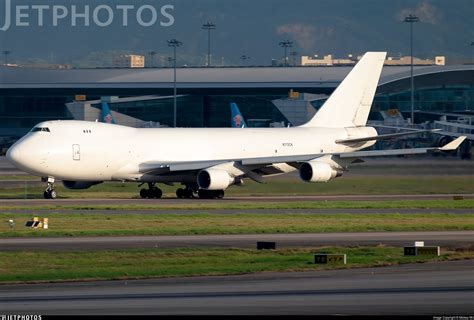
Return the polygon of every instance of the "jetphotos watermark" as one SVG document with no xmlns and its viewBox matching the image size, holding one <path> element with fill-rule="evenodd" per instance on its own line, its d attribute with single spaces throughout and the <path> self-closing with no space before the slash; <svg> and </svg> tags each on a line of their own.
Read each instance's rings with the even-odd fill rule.
<svg viewBox="0 0 474 320">
<path fill-rule="evenodd" d="M 4 4 L 2 9 L 0 4 L 0 19 L 4 16 L 0 31 L 7 31 L 13 27 L 43 27 L 47 26 L 58 27 L 64 26 L 81 27 L 85 27 L 96 26 L 104 28 L 119 23 L 124 27 L 128 26 L 132 23 L 136 23 L 143 27 L 150 27 L 158 25 L 165 27 L 170 27 L 174 25 L 175 19 L 173 14 L 174 10 L 174 5 L 169 4 L 158 6 L 149 4 L 139 5 L 130 4 L 110 5 L 105 4 L 85 5 L 62 5 L 58 4 L 52 5 L 41 4 L 29 5 L 14 4 L 14 0 L 3 0 Z M 4 9 L 4 14 L 1 13 Z"/>
</svg>

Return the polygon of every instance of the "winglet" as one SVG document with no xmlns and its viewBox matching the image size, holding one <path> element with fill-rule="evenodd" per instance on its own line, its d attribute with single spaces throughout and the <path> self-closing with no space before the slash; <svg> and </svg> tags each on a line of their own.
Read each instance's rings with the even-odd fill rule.
<svg viewBox="0 0 474 320">
<path fill-rule="evenodd" d="M 460 145 L 464 142 L 467 137 L 465 136 L 460 136 L 460 137 L 448 144 L 438 149 L 441 151 L 452 151 L 458 149 Z"/>
</svg>

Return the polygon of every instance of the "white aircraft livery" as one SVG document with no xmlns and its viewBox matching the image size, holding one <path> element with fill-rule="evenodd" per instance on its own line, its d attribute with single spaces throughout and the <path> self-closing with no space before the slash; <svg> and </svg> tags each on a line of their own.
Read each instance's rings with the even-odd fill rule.
<svg viewBox="0 0 474 320">
<path fill-rule="evenodd" d="M 392 156 L 454 150 L 458 148 L 466 137 L 461 137 L 441 148 L 428 148 L 373 151 L 360 151 L 374 145 L 376 141 L 410 134 L 414 132 L 385 135 L 378 135 L 374 128 L 366 126 L 369 113 L 378 84 L 386 56 L 386 52 L 367 52 L 360 61 L 317 113 L 309 122 L 299 127 L 281 128 L 224 128 L 220 129 L 198 128 L 187 129 L 177 128 L 140 129 L 106 123 L 75 121 L 48 121 L 39 124 L 8 150 L 7 157 L 15 166 L 24 171 L 43 178 L 48 184 L 43 196 L 48 199 L 56 199 L 55 180 L 62 180 L 66 188 L 74 189 L 86 189 L 106 181 L 136 182 L 149 185 L 140 191 L 141 198 L 162 198 L 162 192 L 156 185 L 180 183 L 183 187 L 177 190 L 178 198 L 222 198 L 226 189 L 233 185 L 241 185 L 246 178 L 263 184 L 265 177 L 299 171 L 300 178 L 306 182 L 327 182 L 343 175 L 349 165 L 366 157 Z"/>
</svg>

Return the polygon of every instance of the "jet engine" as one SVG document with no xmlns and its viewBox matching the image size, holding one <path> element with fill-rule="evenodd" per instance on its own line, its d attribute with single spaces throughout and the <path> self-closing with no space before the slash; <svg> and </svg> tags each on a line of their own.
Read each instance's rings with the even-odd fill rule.
<svg viewBox="0 0 474 320">
<path fill-rule="evenodd" d="M 224 190 L 234 183 L 235 179 L 231 177 L 227 171 L 221 170 L 211 169 L 207 169 L 199 172 L 197 177 L 197 181 L 198 185 L 201 189 L 214 191 L 219 190 Z"/>
<path fill-rule="evenodd" d="M 97 185 L 102 183 L 104 182 L 88 182 L 68 181 L 63 181 L 63 184 L 65 188 L 73 190 L 81 190 L 88 189 L 95 185 Z"/>
<path fill-rule="evenodd" d="M 306 182 L 318 183 L 323 182 L 327 182 L 335 178 L 342 176 L 342 172 L 335 169 L 329 164 L 324 162 L 316 161 L 307 162 L 302 164 L 299 170 L 299 174 L 301 179 Z"/>
</svg>

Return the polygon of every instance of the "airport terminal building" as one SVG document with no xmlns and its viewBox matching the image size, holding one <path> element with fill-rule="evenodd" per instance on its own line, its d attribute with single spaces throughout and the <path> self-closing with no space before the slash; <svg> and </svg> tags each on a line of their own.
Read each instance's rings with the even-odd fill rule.
<svg viewBox="0 0 474 320">
<path fill-rule="evenodd" d="M 125 99 L 110 100 L 110 106 L 113 111 L 144 122 L 152 122 L 171 127 L 173 120 L 173 69 L 83 69 L 61 70 L 31 69 L 14 67 L 0 67 L 0 137 L 19 137 L 41 121 L 55 119 L 77 119 L 77 114 L 67 105 L 77 100 L 91 101 L 91 107 L 99 107 L 101 97 L 120 97 Z M 229 102 L 237 102 L 243 115 L 257 126 L 267 126 L 272 123 L 295 124 L 288 117 L 288 108 L 303 100 L 316 110 L 341 82 L 353 67 L 300 67 L 282 68 L 278 67 L 258 68 L 178 68 L 177 73 L 178 103 L 178 127 L 230 127 Z M 455 66 L 415 66 L 415 110 L 422 112 L 460 113 L 474 116 L 474 65 L 469 65 Z M 410 95 L 410 66 L 391 66 L 384 68 L 371 115 L 373 119 L 378 117 L 378 111 L 397 109 L 409 118 L 411 108 Z M 291 101 L 286 102 L 286 109 L 275 105 L 275 100 L 285 101 L 291 92 Z M 424 121 L 423 114 L 418 114 L 415 122 Z M 144 95 L 143 99 L 131 98 Z"/>
</svg>

